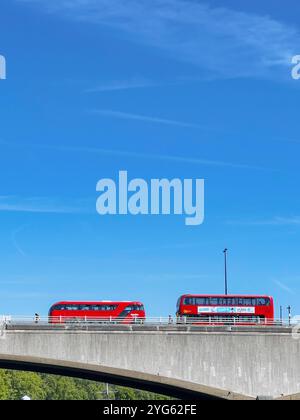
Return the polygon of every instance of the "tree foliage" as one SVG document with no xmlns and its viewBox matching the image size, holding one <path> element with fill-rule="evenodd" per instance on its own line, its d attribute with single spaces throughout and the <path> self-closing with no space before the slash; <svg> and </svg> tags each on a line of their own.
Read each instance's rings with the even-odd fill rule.
<svg viewBox="0 0 300 420">
<path fill-rule="evenodd" d="M 143 391 L 135 390 L 129 388 L 103 384 L 95 382 L 74 378 L 28 372 L 4 370 L 0 370 L 0 400 L 19 400 L 26 395 L 33 400 L 100 400 L 104 399 L 117 400 L 138 400 L 161 399 L 167 398 L 159 395 Z"/>
</svg>

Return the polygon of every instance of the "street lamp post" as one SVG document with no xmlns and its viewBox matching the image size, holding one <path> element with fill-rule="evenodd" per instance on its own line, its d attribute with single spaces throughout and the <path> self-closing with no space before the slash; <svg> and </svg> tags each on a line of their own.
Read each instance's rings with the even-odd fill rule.
<svg viewBox="0 0 300 420">
<path fill-rule="evenodd" d="M 102 394 L 103 396 L 103 398 L 101 399 L 107 400 L 111 399 L 109 397 L 110 393 L 111 393 L 113 392 L 109 390 L 109 384 L 107 383 L 106 382 L 105 389 L 104 391 L 98 391 L 97 394 Z"/>
<path fill-rule="evenodd" d="M 223 252 L 224 252 L 224 260 L 225 268 L 224 266 L 225 270 L 225 294 L 227 297 L 228 293 L 228 285 L 227 268 L 227 256 L 228 250 L 226 247 Z"/>
</svg>

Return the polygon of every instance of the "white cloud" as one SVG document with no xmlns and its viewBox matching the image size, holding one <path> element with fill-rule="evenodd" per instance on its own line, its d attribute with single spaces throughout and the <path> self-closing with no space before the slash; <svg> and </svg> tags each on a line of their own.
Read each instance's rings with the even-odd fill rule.
<svg viewBox="0 0 300 420">
<path fill-rule="evenodd" d="M 107 149 L 95 147 L 83 146 L 51 145 L 50 144 L 16 143 L 7 142 L 2 140 L 0 144 L 7 147 L 18 148 L 30 148 L 44 150 L 51 150 L 59 152 L 74 153 L 80 154 L 84 153 L 96 155 L 96 154 L 103 155 L 118 156 L 136 159 L 154 160 L 185 164 L 190 165 L 221 167 L 246 170 L 270 171 L 270 169 L 258 166 L 236 162 L 224 161 L 202 158 L 185 156 L 167 155 L 144 153 L 136 151 L 112 149 Z M 1 210 L 1 200 L 5 198 L 11 199 L 11 197 L 0 197 L 0 212 Z M 65 208 L 70 211 L 61 211 L 64 212 L 71 212 L 72 208 Z M 73 212 L 77 212 L 79 207 L 75 207 Z M 233 224 L 237 222 L 229 222 Z"/>
<path fill-rule="evenodd" d="M 200 125 L 176 120 L 172 120 L 163 118 L 130 113 L 118 111 L 109 110 L 101 109 L 95 110 L 90 110 L 90 112 L 101 116 L 114 118 L 121 119 L 132 120 L 151 123 L 169 125 L 190 128 L 195 128 L 206 129 Z"/>
<path fill-rule="evenodd" d="M 4 196 L 0 196 L 0 212 L 14 212 L 37 213 L 45 213 L 68 214 L 86 212 L 86 208 L 80 203 L 76 203 L 68 205 L 56 199 L 44 197 L 28 197 Z"/>
<path fill-rule="evenodd" d="M 142 43 L 165 51 L 176 59 L 188 62 L 200 67 L 216 77 L 269 77 L 275 75 L 276 70 L 290 66 L 291 57 L 297 52 L 300 44 L 300 37 L 297 29 L 270 17 L 256 14 L 237 11 L 224 7 L 211 7 L 208 3 L 191 0 L 79 0 L 17 0 L 19 1 L 41 5 L 49 12 L 62 14 L 68 18 L 109 26 L 121 31 L 137 43 Z M 287 74 L 285 69 L 282 74 Z"/>
<path fill-rule="evenodd" d="M 157 160 L 191 165 L 223 167 L 227 167 L 235 169 L 252 170 L 267 170 L 264 168 L 246 164 L 226 161 L 212 160 L 203 158 L 168 155 L 150 154 L 137 152 L 133 151 L 112 149 L 104 149 L 95 147 L 81 146 L 66 146 L 60 145 L 56 146 L 52 145 L 28 144 L 19 145 L 10 143 L 6 143 L 2 141 L 1 144 L 11 147 L 23 147 L 27 148 L 30 147 L 42 150 L 53 150 L 58 152 L 77 153 L 81 154 L 86 153 L 103 155 L 120 156 L 136 159 Z M 1 209 L 1 203 L 0 205 L 0 211 Z"/>
<path fill-rule="evenodd" d="M 24 231 L 27 227 L 27 225 L 21 225 L 23 226 L 19 226 L 16 230 L 15 228 L 11 233 L 11 240 L 14 247 L 17 251 L 22 257 L 26 257 L 27 255 L 23 248 L 20 244 L 18 238 L 19 234 Z"/>
<path fill-rule="evenodd" d="M 107 92 L 127 90 L 134 89 L 139 89 L 152 87 L 159 86 L 159 84 L 152 81 L 140 78 L 140 79 L 136 78 L 138 79 L 123 80 L 109 81 L 108 82 L 99 84 L 96 86 L 85 90 L 84 93 L 94 93 Z"/>
<path fill-rule="evenodd" d="M 241 220 L 229 221 L 228 224 L 237 225 L 258 226 L 300 226 L 300 216 L 286 217 L 281 217 L 277 216 L 269 219 L 253 220 Z"/>
<path fill-rule="evenodd" d="M 295 292 L 288 286 L 280 281 L 276 280 L 275 279 L 275 284 L 282 290 L 290 294 L 295 294 Z"/>
<path fill-rule="evenodd" d="M 289 225 L 300 226 L 300 218 L 299 216 L 295 216 L 293 217 L 277 217 L 273 220 L 273 224 L 282 225 Z M 269 222 L 272 223 L 272 221 Z"/>
</svg>

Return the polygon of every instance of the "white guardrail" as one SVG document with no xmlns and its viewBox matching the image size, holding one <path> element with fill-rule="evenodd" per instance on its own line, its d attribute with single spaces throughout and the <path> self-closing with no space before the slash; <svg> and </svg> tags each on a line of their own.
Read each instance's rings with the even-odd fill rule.
<svg viewBox="0 0 300 420">
<path fill-rule="evenodd" d="M 203 318 L 183 317 L 173 317 L 169 316 L 165 317 L 152 317 L 142 318 L 136 317 L 116 318 L 112 317 L 106 318 L 94 318 L 85 316 L 81 317 L 67 317 L 57 316 L 53 317 L 43 316 L 28 316 L 4 315 L 0 317 L 0 324 L 13 325 L 51 325 L 55 326 L 60 324 L 77 325 L 149 325 L 183 325 L 216 326 L 220 325 L 243 326 L 256 326 L 292 327 L 299 324 L 299 319 L 256 319 L 244 317 L 238 318 L 224 318 L 220 317 L 216 318 L 212 317 Z"/>
</svg>

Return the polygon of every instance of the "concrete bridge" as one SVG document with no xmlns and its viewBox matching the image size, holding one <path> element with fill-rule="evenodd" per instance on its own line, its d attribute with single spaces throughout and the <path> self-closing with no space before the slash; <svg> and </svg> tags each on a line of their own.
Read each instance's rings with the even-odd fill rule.
<svg viewBox="0 0 300 420">
<path fill-rule="evenodd" d="M 27 325 L 11 326 L 7 325 L 0 338 L 0 367 L 52 373 L 73 376 L 150 390 L 181 398 L 214 399 L 255 399 L 259 396 L 278 399 L 297 399 L 300 388 L 300 341 L 293 339 L 289 328 L 222 327 L 170 326 L 128 326 L 124 325 L 106 326 L 73 326 Z"/>
</svg>

